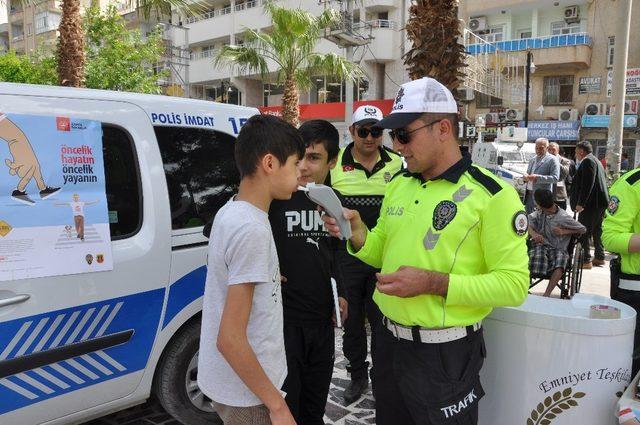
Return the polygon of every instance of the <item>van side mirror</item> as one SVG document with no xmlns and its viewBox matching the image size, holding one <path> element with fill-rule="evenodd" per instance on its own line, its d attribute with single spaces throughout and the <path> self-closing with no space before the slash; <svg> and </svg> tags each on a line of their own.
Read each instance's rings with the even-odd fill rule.
<svg viewBox="0 0 640 425">
<path fill-rule="evenodd" d="M 504 160 L 503 156 L 498 156 L 497 159 L 497 163 L 500 167 L 501 166 L 504 164 Z"/>
</svg>

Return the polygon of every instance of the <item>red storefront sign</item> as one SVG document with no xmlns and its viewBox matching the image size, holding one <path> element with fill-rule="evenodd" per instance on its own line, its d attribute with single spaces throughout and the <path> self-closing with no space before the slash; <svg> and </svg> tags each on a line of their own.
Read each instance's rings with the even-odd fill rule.
<svg viewBox="0 0 640 425">
<path fill-rule="evenodd" d="M 345 121 L 345 102 L 331 103 L 309 104 L 299 105 L 300 115 L 300 120 L 303 121 L 314 119 L 321 119 L 339 121 Z M 363 105 L 372 105 L 380 108 L 384 115 L 390 114 L 393 103 L 393 99 L 385 99 L 383 100 L 375 100 L 354 102 L 354 110 Z M 262 114 L 266 114 L 278 116 L 282 115 L 282 106 L 270 106 L 268 107 L 260 107 L 258 108 Z M 350 121 L 350 116 L 347 120 Z"/>
</svg>

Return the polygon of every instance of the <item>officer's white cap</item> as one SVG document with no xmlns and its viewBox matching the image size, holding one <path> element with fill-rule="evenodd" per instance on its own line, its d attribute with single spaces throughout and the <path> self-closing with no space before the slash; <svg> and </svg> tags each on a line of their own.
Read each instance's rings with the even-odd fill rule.
<svg viewBox="0 0 640 425">
<path fill-rule="evenodd" d="M 457 104 L 450 90 L 433 78 L 425 77 L 411 81 L 402 85 L 397 93 L 391 113 L 376 125 L 378 127 L 393 129 L 402 128 L 419 118 L 423 113 L 458 113 L 458 109 Z"/>
<path fill-rule="evenodd" d="M 383 119 L 383 115 L 382 111 L 378 108 L 372 105 L 363 105 L 356 109 L 352 116 L 352 125 L 359 126 L 372 123 L 377 123 Z"/>
</svg>

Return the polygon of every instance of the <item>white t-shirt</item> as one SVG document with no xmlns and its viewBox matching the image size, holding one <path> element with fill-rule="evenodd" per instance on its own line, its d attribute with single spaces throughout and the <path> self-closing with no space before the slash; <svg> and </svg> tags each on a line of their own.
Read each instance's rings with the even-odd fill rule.
<svg viewBox="0 0 640 425">
<path fill-rule="evenodd" d="M 74 216 L 84 216 L 84 207 L 85 203 L 83 202 L 71 202 L 70 205 Z"/>
<path fill-rule="evenodd" d="M 202 324 L 198 368 L 198 385 L 208 397 L 219 403 L 231 406 L 245 407 L 263 404 L 248 388 L 236 374 L 216 347 L 216 343 L 229 285 L 255 283 L 252 307 L 247 328 L 247 336 L 260 364 L 275 387 L 281 388 L 287 373 L 283 331 L 283 316 L 280 275 L 278 257 L 267 213 L 247 202 L 231 200 L 219 210 L 213 222 L 209 244 L 208 267 L 203 303 Z"/>
</svg>

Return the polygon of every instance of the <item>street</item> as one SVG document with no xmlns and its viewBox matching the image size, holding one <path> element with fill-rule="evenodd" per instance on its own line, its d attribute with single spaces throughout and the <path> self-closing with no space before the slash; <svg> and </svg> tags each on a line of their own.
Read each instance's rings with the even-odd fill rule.
<svg viewBox="0 0 640 425">
<path fill-rule="evenodd" d="M 333 425 L 350 425 L 375 424 L 374 400 L 369 389 L 366 396 L 353 404 L 346 407 L 341 394 L 348 383 L 348 375 L 346 371 L 346 360 L 342 352 L 342 341 L 338 333 L 336 333 L 336 361 L 325 418 L 325 423 Z M 143 404 L 87 423 L 86 425 L 180 425 L 167 414 L 154 398 Z M 603 267 L 595 267 L 590 270 L 584 270 L 581 292 L 609 297 L 609 270 L 608 263 Z M 545 281 L 532 289 L 531 294 L 541 294 L 544 290 Z M 558 297 L 560 292 L 556 289 L 552 295 Z"/>
</svg>

